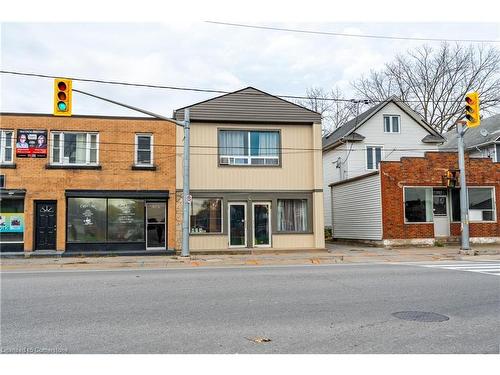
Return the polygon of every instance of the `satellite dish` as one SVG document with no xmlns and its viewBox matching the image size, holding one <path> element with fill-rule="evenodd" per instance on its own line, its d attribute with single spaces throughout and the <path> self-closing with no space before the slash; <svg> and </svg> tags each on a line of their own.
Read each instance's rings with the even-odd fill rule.
<svg viewBox="0 0 500 375">
<path fill-rule="evenodd" d="M 482 137 L 487 137 L 489 134 L 488 130 L 484 128 L 483 128 L 481 129 L 480 130 L 480 135 L 484 136 Z"/>
</svg>

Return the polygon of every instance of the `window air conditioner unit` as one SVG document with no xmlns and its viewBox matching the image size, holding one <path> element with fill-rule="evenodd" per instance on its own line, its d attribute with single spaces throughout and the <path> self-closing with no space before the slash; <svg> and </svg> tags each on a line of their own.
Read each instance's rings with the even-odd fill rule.
<svg viewBox="0 0 500 375">
<path fill-rule="evenodd" d="M 228 165 L 229 163 L 229 158 L 227 157 L 221 157 L 220 160 L 220 164 L 223 165 Z"/>
</svg>

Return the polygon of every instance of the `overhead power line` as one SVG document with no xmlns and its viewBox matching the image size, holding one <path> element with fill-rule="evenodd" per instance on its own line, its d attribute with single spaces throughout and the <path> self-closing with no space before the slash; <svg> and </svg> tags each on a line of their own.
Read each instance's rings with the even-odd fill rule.
<svg viewBox="0 0 500 375">
<path fill-rule="evenodd" d="M 484 39 L 480 40 L 476 39 L 459 39 L 437 38 L 428 38 L 412 37 L 396 36 L 378 35 L 360 34 L 342 33 L 310 30 L 298 29 L 284 28 L 267 26 L 233 23 L 214 21 L 205 21 L 206 23 L 222 25 L 236 27 L 258 29 L 287 32 L 323 35 L 342 37 L 347 37 L 368 38 L 377 39 L 400 40 L 430 41 L 433 42 L 459 42 L 482 43 L 499 43 L 500 40 L 490 40 Z"/>
<path fill-rule="evenodd" d="M 206 89 L 165 85 L 154 84 L 134 83 L 122 81 L 116 81 L 75 77 L 67 76 L 58 76 L 46 74 L 20 72 L 14 71 L 0 70 L 0 73 L 7 74 L 40 78 L 47 78 L 52 79 L 61 78 L 75 81 L 126 86 L 174 90 L 221 94 L 230 94 L 235 92 L 231 91 L 212 89 Z M 357 99 L 336 98 L 322 97 L 314 97 L 291 95 L 282 95 L 272 94 L 273 96 L 284 99 L 291 99 L 312 100 L 342 102 L 363 102 L 366 104 L 374 104 L 384 102 L 387 100 Z M 436 103 L 440 102 L 445 103 L 451 103 L 460 102 L 463 100 L 441 100 L 437 101 L 430 101 Z M 238 95 L 251 95 L 258 96 L 262 93 L 243 92 L 239 92 Z M 421 101 L 415 100 L 401 100 L 397 102 L 406 103 L 415 102 L 419 103 Z"/>
</svg>

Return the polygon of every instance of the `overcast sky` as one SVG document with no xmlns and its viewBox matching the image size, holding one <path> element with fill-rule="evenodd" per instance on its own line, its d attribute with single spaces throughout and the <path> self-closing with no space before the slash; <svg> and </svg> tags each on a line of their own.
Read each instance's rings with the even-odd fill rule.
<svg viewBox="0 0 500 375">
<path fill-rule="evenodd" d="M 225 90 L 237 90 L 247 86 L 252 86 L 272 94 L 303 95 L 308 87 L 321 87 L 328 89 L 336 85 L 343 89 L 347 97 L 352 97 L 349 83 L 372 70 L 380 68 L 397 54 L 418 46 L 424 42 L 323 36 L 229 27 L 196 21 L 189 23 L 73 23 L 69 24 L 47 23 L 2 23 L 1 35 L 2 70 L 10 70 L 64 76 Z M 279 27 L 360 34 L 438 38 L 500 39 L 499 24 L 419 23 L 282 23 L 261 21 L 255 24 Z M 100 84 L 75 82 L 74 87 L 170 116 L 173 110 L 215 96 L 212 94 L 104 85 Z M 1 74 L 1 112 L 52 113 L 52 80 L 13 76 Z M 133 112 L 74 93 L 73 110 L 74 114 L 139 115 Z"/>
</svg>

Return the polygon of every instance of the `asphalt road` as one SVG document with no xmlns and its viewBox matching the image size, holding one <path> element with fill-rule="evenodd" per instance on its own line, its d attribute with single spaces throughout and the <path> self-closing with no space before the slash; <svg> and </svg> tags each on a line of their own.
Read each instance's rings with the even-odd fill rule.
<svg viewBox="0 0 500 375">
<path fill-rule="evenodd" d="M 460 270 L 394 264 L 348 265 L 185 269 L 153 270 L 89 271 L 11 273 L 3 272 L 1 276 L 1 349 L 3 353 L 23 352 L 106 353 L 499 353 L 500 331 L 500 276 Z M 449 320 L 438 322 L 422 322 L 401 320 L 390 314 L 401 311 L 433 312 L 447 316 Z M 270 342 L 256 342 L 251 340 L 262 337 L 269 338 Z"/>
</svg>

